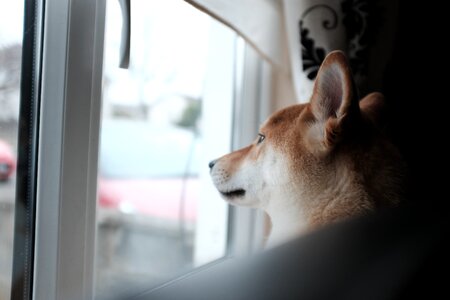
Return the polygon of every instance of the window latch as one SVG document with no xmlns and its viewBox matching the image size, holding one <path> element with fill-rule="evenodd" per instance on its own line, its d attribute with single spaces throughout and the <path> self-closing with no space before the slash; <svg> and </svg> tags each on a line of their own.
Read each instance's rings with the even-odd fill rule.
<svg viewBox="0 0 450 300">
<path fill-rule="evenodd" d="M 131 24 L 131 17 L 130 4 L 130 0 L 119 0 L 121 8 L 122 14 L 122 30 L 121 37 L 120 56 L 119 67 L 125 69 L 129 69 L 130 53 L 130 46 Z"/>
</svg>

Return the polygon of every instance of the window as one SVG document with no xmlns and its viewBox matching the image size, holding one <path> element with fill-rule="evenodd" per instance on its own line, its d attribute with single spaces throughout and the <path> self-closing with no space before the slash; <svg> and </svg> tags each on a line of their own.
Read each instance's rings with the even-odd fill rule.
<svg viewBox="0 0 450 300">
<path fill-rule="evenodd" d="M 120 8 L 115 1 L 96 0 L 90 1 L 48 0 L 44 1 L 35 0 L 36 9 L 39 58 L 33 66 L 42 77 L 38 90 L 41 98 L 37 146 L 36 233 L 33 257 L 25 263 L 34 276 L 28 284 L 34 299 L 90 299 L 122 294 L 133 295 L 152 288 L 218 259 L 249 252 L 261 245 L 263 217 L 252 210 L 228 207 L 218 196 L 209 178 L 208 161 L 246 144 L 253 139 L 260 121 L 265 118 L 268 107 L 262 105 L 270 93 L 268 84 L 262 84 L 270 73 L 268 66 L 229 29 L 204 15 L 183 1 L 132 1 L 131 12 L 131 57 L 129 70 L 118 69 L 120 45 Z"/>
<path fill-rule="evenodd" d="M 0 299 L 10 299 L 11 279 L 13 262 L 13 243 L 15 198 L 17 155 L 17 145 L 19 106 L 20 76 L 22 44 L 23 1 L 1 1 L 0 20 Z"/>
<path fill-rule="evenodd" d="M 130 65 L 128 69 L 119 69 L 118 60 L 121 39 L 120 4 L 112 2 L 107 4 L 99 167 L 97 222 L 96 268 L 96 285 L 97 297 L 108 299 L 125 289 L 148 288 L 173 278 L 203 264 L 226 255 L 228 207 L 211 187 L 208 169 L 208 161 L 231 150 L 231 139 L 233 96 L 232 84 L 236 37 L 231 31 L 183 1 L 132 1 Z M 222 65 L 212 65 L 221 60 Z"/>
</svg>

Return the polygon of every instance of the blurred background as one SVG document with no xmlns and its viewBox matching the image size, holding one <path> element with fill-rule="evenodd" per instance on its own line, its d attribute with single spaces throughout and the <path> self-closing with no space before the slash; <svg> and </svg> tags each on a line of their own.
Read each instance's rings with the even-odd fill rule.
<svg viewBox="0 0 450 300">
<path fill-rule="evenodd" d="M 207 161 L 230 150 L 231 141 L 232 101 L 214 101 L 215 85 L 211 78 L 230 75 L 210 63 L 219 60 L 234 61 L 236 35 L 222 25 L 182 1 L 173 0 L 159 1 L 135 0 L 132 6 L 132 35 L 130 68 L 125 70 L 118 67 L 121 29 L 121 14 L 119 1 L 108 1 L 105 42 L 103 94 L 98 182 L 96 266 L 96 292 L 99 298 L 107 298 L 114 294 L 116 286 L 132 288 L 144 284 L 152 286 L 225 255 L 227 237 L 228 209 L 210 184 Z M 21 49 L 23 14 L 23 1 L 0 1 L 0 108 L 0 300 L 9 299 L 12 264 L 16 165 L 20 85 Z M 215 111 L 205 119 L 204 112 Z M 223 121 L 216 124 L 218 114 Z"/>
<path fill-rule="evenodd" d="M 9 299 L 9 289 L 11 282 L 13 233 L 14 219 L 15 181 L 15 176 L 17 145 L 17 134 L 19 110 L 19 96 L 22 41 L 23 15 L 23 1 L 12 1 L 0 0 L 0 116 L 0 300 Z"/>
<path fill-rule="evenodd" d="M 103 92 L 98 189 L 96 273 L 97 297 L 107 298 L 115 294 L 118 285 L 122 293 L 126 289 L 132 290 L 140 286 L 153 286 L 186 272 L 195 267 L 221 257 L 226 251 L 228 212 L 227 207 L 211 187 L 207 164 L 215 156 L 229 151 L 231 139 L 231 98 L 224 102 L 205 94 L 209 86 L 217 83 L 211 82 L 222 70 L 211 65 L 216 61 L 227 59 L 220 53 L 232 58 L 234 54 L 233 46 L 236 36 L 228 29 L 183 1 L 155 1 L 135 0 L 131 6 L 131 36 L 130 65 L 128 69 L 118 68 L 121 37 L 121 13 L 119 1 L 107 2 Z M 205 114 L 217 116 L 218 111 L 220 123 L 214 124 Z M 216 154 L 211 154 L 211 149 L 216 149 Z M 215 127 L 214 132 L 207 132 Z"/>
</svg>

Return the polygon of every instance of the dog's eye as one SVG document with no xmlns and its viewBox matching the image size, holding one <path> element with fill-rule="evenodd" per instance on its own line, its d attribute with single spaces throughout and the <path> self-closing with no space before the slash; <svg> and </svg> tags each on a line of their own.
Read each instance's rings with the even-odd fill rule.
<svg viewBox="0 0 450 300">
<path fill-rule="evenodd" d="M 265 137 L 265 135 L 259 133 L 258 135 L 259 137 L 257 143 L 258 144 L 262 143 L 264 141 Z"/>
</svg>

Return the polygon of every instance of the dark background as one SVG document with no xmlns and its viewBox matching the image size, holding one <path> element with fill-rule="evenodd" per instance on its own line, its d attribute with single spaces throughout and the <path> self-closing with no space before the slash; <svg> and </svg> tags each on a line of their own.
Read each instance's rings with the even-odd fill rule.
<svg viewBox="0 0 450 300">
<path fill-rule="evenodd" d="M 388 132 L 399 147 L 408 165 L 409 172 L 408 200 L 422 206 L 448 206 L 446 190 L 448 152 L 445 145 L 448 139 L 448 102 L 450 90 L 448 67 L 449 54 L 445 44 L 448 38 L 449 16 L 443 16 L 446 10 L 435 2 L 400 1 L 399 13 L 396 36 L 393 56 L 386 71 L 383 92 L 389 105 L 389 115 Z"/>
</svg>

